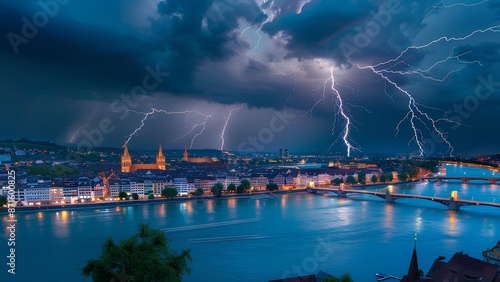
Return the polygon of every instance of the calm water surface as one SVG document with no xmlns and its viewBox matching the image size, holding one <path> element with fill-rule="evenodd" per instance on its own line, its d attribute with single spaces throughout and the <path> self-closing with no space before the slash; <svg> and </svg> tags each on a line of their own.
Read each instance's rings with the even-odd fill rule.
<svg viewBox="0 0 500 282">
<path fill-rule="evenodd" d="M 176 249 L 188 248 L 192 250 L 192 274 L 185 277 L 184 281 L 267 281 L 271 279 L 316 273 L 319 269 L 337 275 L 349 270 L 355 281 L 376 281 L 375 272 L 382 272 L 400 276 L 407 272 L 413 246 L 414 233 L 418 234 L 418 249 L 419 265 L 426 273 L 435 257 L 442 255 L 449 259 L 458 250 L 480 259 L 481 251 L 494 245 L 500 238 L 500 208 L 474 206 L 462 207 L 460 211 L 449 211 L 446 206 L 431 201 L 415 199 L 401 199 L 389 205 L 382 199 L 369 195 L 351 195 L 347 198 L 326 197 L 321 195 L 283 195 L 278 198 L 257 200 L 247 199 L 216 200 L 98 209 L 57 211 L 32 213 L 17 213 L 16 248 L 17 263 L 15 276 L 7 275 L 6 257 L 8 253 L 6 239 L 8 235 L 6 227 L 1 229 L 0 254 L 3 258 L 0 281 L 91 281 L 80 276 L 81 268 L 89 258 L 96 258 L 101 251 L 101 244 L 109 236 L 118 241 L 136 233 L 138 223 L 149 223 L 156 228 L 164 229 L 171 240 L 170 246 Z M 421 183 L 395 186 L 395 193 L 402 193 L 449 197 L 452 190 L 458 190 L 459 198 L 500 202 L 499 185 L 450 183 Z M 491 171 L 457 166 L 448 166 L 447 175 L 461 175 L 492 176 Z M 6 217 L 2 216 L 3 226 L 7 226 Z"/>
</svg>

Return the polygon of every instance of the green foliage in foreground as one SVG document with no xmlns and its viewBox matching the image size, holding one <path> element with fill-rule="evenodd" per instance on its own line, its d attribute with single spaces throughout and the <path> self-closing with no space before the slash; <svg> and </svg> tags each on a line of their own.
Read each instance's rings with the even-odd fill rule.
<svg viewBox="0 0 500 282">
<path fill-rule="evenodd" d="M 347 272 L 343 274 L 338 278 L 332 275 L 333 276 L 330 276 L 323 278 L 322 282 L 352 282 L 354 281 L 351 276 L 350 273 Z"/>
<path fill-rule="evenodd" d="M 126 281 L 134 282 L 145 281 L 181 281 L 182 274 L 190 274 L 191 270 L 187 264 L 191 262 L 190 249 L 184 250 L 179 254 L 174 250 L 170 249 L 168 245 L 169 240 L 161 230 L 150 228 L 148 224 L 139 224 L 137 234 L 128 239 L 120 241 L 118 245 L 109 237 L 102 246 L 102 252 L 98 258 L 88 260 L 82 271 L 82 275 L 86 277 L 91 277 L 93 282 Z"/>
</svg>

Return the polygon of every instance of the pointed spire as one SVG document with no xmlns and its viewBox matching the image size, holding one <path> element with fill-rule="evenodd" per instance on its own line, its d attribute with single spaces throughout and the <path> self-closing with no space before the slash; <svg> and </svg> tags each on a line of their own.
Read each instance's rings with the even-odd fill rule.
<svg viewBox="0 0 500 282">
<path fill-rule="evenodd" d="M 126 138 L 124 138 L 124 156 L 128 156 L 129 154 L 127 142 Z"/>
<path fill-rule="evenodd" d="M 162 144 L 161 139 L 160 137 L 159 148 L 158 156 L 163 156 Z"/>
<path fill-rule="evenodd" d="M 187 147 L 185 144 L 183 159 L 184 161 L 188 161 L 188 156 Z"/>
<path fill-rule="evenodd" d="M 414 241 L 414 247 L 410 264 L 408 271 L 407 278 L 406 276 L 407 280 L 405 281 L 415 281 L 420 279 L 418 264 L 416 249 L 417 234 L 415 234 Z"/>
</svg>

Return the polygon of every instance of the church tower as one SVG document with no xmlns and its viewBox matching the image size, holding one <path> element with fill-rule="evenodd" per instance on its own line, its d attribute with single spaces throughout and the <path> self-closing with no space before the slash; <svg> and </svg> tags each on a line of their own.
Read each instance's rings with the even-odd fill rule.
<svg viewBox="0 0 500 282">
<path fill-rule="evenodd" d="M 125 139 L 124 148 L 124 152 L 121 158 L 121 171 L 125 173 L 127 173 L 131 171 L 132 161 L 131 162 L 131 157 L 128 151 L 128 148 L 126 140 Z"/>
<path fill-rule="evenodd" d="M 188 160 L 189 162 L 189 159 L 186 145 L 185 144 L 185 148 L 183 156 L 183 161 L 187 162 Z"/>
<path fill-rule="evenodd" d="M 159 150 L 158 154 L 156 158 L 156 163 L 158 167 L 158 169 L 162 170 L 166 170 L 166 160 L 162 150 L 162 146 L 161 141 L 160 139 Z"/>
</svg>

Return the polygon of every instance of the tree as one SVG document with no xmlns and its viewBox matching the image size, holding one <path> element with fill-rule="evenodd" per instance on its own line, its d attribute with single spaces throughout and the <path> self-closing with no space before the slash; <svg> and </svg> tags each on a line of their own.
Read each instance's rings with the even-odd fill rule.
<svg viewBox="0 0 500 282">
<path fill-rule="evenodd" d="M 408 170 L 408 174 L 410 178 L 414 178 L 413 179 L 418 177 L 418 171 L 419 173 L 418 169 L 412 168 L 411 168 Z"/>
<path fill-rule="evenodd" d="M 178 192 L 176 188 L 172 187 L 166 187 L 168 188 L 164 188 L 161 192 L 161 195 L 164 197 L 168 198 L 172 198 L 178 195 Z"/>
<path fill-rule="evenodd" d="M 397 176 L 399 181 L 406 181 L 408 176 L 407 171 L 406 171 L 402 170 L 404 171 L 399 171 Z"/>
<path fill-rule="evenodd" d="M 236 185 L 232 183 L 228 185 L 227 190 L 230 192 L 236 192 Z"/>
<path fill-rule="evenodd" d="M 54 177 L 60 177 L 76 175 L 80 173 L 79 169 L 75 167 L 61 164 L 58 164 L 52 167 L 46 165 L 40 166 L 30 166 L 28 169 L 28 175 L 50 175 Z"/>
<path fill-rule="evenodd" d="M 241 185 L 242 185 L 244 191 L 248 191 L 251 187 L 249 180 L 244 179 L 244 180 L 241 181 Z"/>
<path fill-rule="evenodd" d="M 372 183 L 376 183 L 378 180 L 377 176 L 376 175 L 372 175 L 371 180 Z"/>
<path fill-rule="evenodd" d="M 388 181 L 390 182 L 393 181 L 393 176 L 392 172 L 387 172 L 386 175 L 387 182 Z"/>
<path fill-rule="evenodd" d="M 237 186 L 236 189 L 236 193 L 240 194 L 243 193 L 244 193 L 244 189 L 242 185 L 241 184 Z"/>
<path fill-rule="evenodd" d="M 382 174 L 380 177 L 380 182 L 384 183 L 387 182 L 387 178 L 386 174 Z"/>
<path fill-rule="evenodd" d="M 339 277 L 341 278 L 338 278 L 332 275 L 325 277 L 322 280 L 322 282 L 352 282 L 354 281 L 351 276 L 350 273 L 346 272 Z"/>
<path fill-rule="evenodd" d="M 119 192 L 119 195 L 118 195 L 120 199 L 126 199 L 128 198 L 128 194 L 127 193 L 122 191 L 123 192 Z"/>
<path fill-rule="evenodd" d="M 223 184 L 219 183 L 216 183 L 211 189 L 211 191 L 215 198 L 216 197 L 220 197 L 222 195 L 222 191 L 224 187 Z"/>
<path fill-rule="evenodd" d="M 277 184 L 273 183 L 271 184 L 267 184 L 266 186 L 266 190 L 271 191 L 279 190 L 279 186 Z"/>
<path fill-rule="evenodd" d="M 53 171 L 51 167 L 45 165 L 43 166 L 30 166 L 27 171 L 28 175 L 53 175 Z"/>
<path fill-rule="evenodd" d="M 70 166 L 59 164 L 57 165 L 56 165 L 52 168 L 53 172 L 53 176 L 58 177 L 68 176 L 75 175 L 79 174 L 80 172 L 78 169 L 78 168 Z"/>
<path fill-rule="evenodd" d="M 200 196 L 204 194 L 204 190 L 200 188 L 199 188 L 195 190 L 194 195 L 196 196 Z"/>
<path fill-rule="evenodd" d="M 191 270 L 187 264 L 192 261 L 190 254 L 190 249 L 184 250 L 179 254 L 174 250 L 170 249 L 168 245 L 169 240 L 161 230 L 152 228 L 147 224 L 139 224 L 138 233 L 130 238 L 120 241 L 117 245 L 111 237 L 107 239 L 102 246 L 102 251 L 97 259 L 90 259 L 82 269 L 82 275 L 85 277 L 91 277 L 94 282 L 123 281 L 181 281 L 182 274 L 190 274 Z"/>
<path fill-rule="evenodd" d="M 6 205 L 7 205 L 7 197 L 6 197 L 2 195 L 0 195 L 0 207 Z"/>
<path fill-rule="evenodd" d="M 148 195 L 148 199 L 154 199 L 155 197 L 153 193 L 151 193 Z"/>
<path fill-rule="evenodd" d="M 131 195 L 134 200 L 138 200 L 139 199 L 139 195 L 136 193 L 134 193 Z"/>
<path fill-rule="evenodd" d="M 363 170 L 359 172 L 358 175 L 358 182 L 360 183 L 364 183 L 362 184 L 366 183 L 366 172 Z"/>
<path fill-rule="evenodd" d="M 349 175 L 346 180 L 346 183 L 351 184 L 356 184 L 357 182 L 355 178 L 353 177 L 355 176 Z"/>
<path fill-rule="evenodd" d="M 332 184 L 339 185 L 342 183 L 343 183 L 343 179 L 339 178 L 334 178 L 336 179 L 332 180 Z"/>
</svg>

